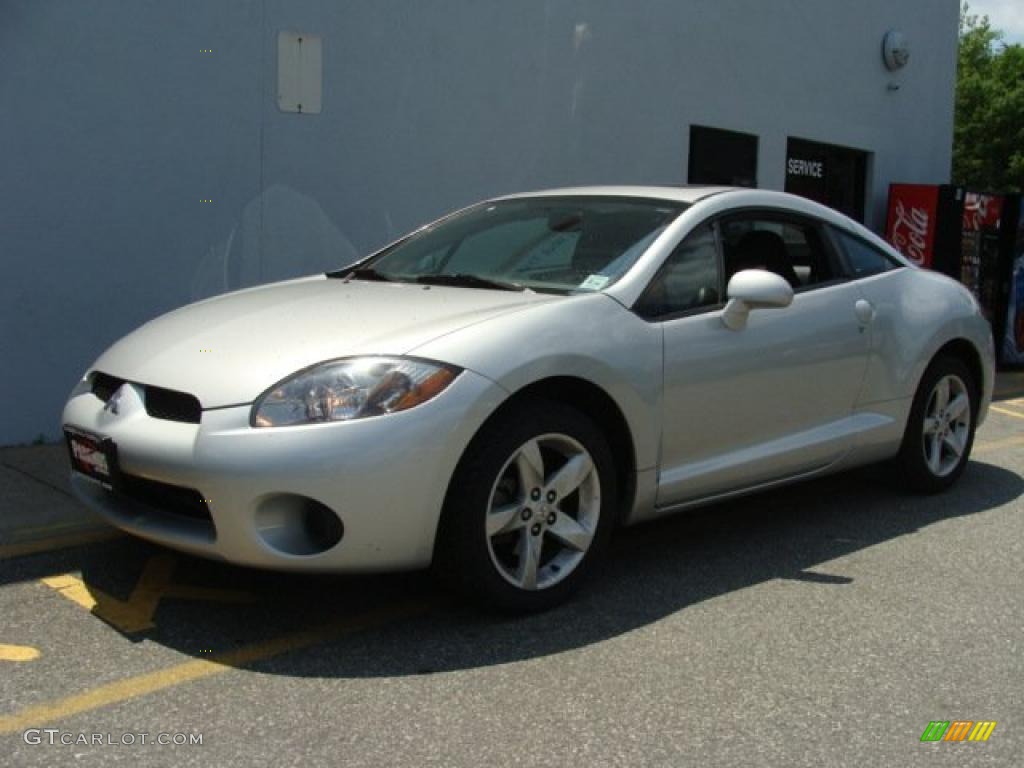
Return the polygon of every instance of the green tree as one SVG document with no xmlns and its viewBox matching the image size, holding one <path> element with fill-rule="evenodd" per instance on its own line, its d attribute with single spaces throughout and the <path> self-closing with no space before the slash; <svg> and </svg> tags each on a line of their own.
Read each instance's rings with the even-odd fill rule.
<svg viewBox="0 0 1024 768">
<path fill-rule="evenodd" d="M 958 81 L 957 85 L 953 172 L 953 182 L 983 191 L 1024 191 L 1024 46 L 1002 44 L 1002 33 L 991 28 L 988 16 L 971 15 L 965 1 L 961 6 Z"/>
</svg>

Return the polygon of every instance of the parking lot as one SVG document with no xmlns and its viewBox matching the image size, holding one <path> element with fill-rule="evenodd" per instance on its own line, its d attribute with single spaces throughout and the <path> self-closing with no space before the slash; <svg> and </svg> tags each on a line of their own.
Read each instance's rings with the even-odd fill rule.
<svg viewBox="0 0 1024 768">
<path fill-rule="evenodd" d="M 1024 397 L 1005 392 L 978 435 L 972 462 L 954 490 L 938 498 L 905 495 L 875 467 L 776 491 L 618 533 L 601 574 L 570 605 L 543 615 L 516 619 L 480 614 L 437 589 L 424 574 L 377 577 L 312 577 L 258 572 L 192 558 L 113 533 L 79 509 L 65 488 L 59 446 L 0 451 L 0 750 L 6 765 L 244 765 L 445 766 L 578 764 L 636 766 L 1020 765 L 1024 739 Z M 996 721 L 988 741 L 921 743 L 921 734 L 933 720 Z M 179 742 L 200 735 L 202 743 L 151 743 L 160 735 Z"/>
</svg>

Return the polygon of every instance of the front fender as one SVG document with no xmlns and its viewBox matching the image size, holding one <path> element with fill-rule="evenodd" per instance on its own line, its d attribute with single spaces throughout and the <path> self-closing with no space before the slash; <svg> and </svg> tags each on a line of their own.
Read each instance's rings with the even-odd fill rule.
<svg viewBox="0 0 1024 768">
<path fill-rule="evenodd" d="M 413 350 L 412 354 L 446 362 L 481 373 L 512 394 L 537 381 L 553 377 L 575 377 L 593 383 L 609 395 L 623 413 L 632 434 L 637 472 L 657 467 L 661 425 L 656 416 L 661 411 L 663 351 L 661 327 L 647 323 L 604 294 L 593 294 L 537 306 L 516 314 L 486 321 L 427 343 Z"/>
</svg>

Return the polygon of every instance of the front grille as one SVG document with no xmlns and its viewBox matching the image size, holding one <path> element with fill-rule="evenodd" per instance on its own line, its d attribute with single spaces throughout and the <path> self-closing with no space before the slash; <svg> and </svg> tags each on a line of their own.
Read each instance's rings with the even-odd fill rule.
<svg viewBox="0 0 1024 768">
<path fill-rule="evenodd" d="M 154 418 L 190 423 L 200 423 L 202 409 L 199 401 L 195 396 L 175 391 L 152 386 L 145 386 L 145 405 L 147 413 Z"/>
<path fill-rule="evenodd" d="M 91 382 L 91 389 L 92 393 L 105 403 L 108 401 L 113 394 L 124 382 L 124 380 L 99 372 L 93 374 Z"/>
<path fill-rule="evenodd" d="M 133 475 L 120 473 L 115 486 L 115 492 L 145 505 L 156 511 L 166 514 L 212 524 L 212 517 L 205 500 L 198 490 L 156 481 Z"/>
<path fill-rule="evenodd" d="M 152 418 L 196 424 L 200 423 L 202 410 L 199 400 L 194 395 L 149 385 L 140 385 L 143 390 L 146 411 Z M 91 390 L 96 397 L 106 403 L 125 380 L 100 372 L 96 372 L 92 375 Z"/>
</svg>

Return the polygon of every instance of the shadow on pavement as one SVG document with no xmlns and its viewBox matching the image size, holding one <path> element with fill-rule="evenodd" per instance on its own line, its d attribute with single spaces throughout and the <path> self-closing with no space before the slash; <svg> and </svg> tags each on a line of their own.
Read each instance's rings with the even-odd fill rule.
<svg viewBox="0 0 1024 768">
<path fill-rule="evenodd" d="M 1019 398 L 1024 396 L 1024 368 L 1019 367 L 1014 369 L 1001 371 L 997 373 L 993 401 L 998 402 Z"/>
<path fill-rule="evenodd" d="M 250 591 L 257 599 L 252 604 L 224 604 L 172 598 L 160 602 L 154 630 L 122 636 L 130 640 L 143 639 L 199 657 L 201 648 L 223 653 L 337 619 L 410 603 L 427 607 L 426 613 L 406 615 L 399 609 L 393 621 L 313 647 L 310 651 L 280 655 L 247 666 L 263 672 L 282 675 L 330 677 L 398 676 L 477 668 L 555 654 L 620 636 L 717 596 L 779 578 L 817 583 L 823 589 L 842 589 L 853 581 L 836 566 L 813 570 L 837 558 L 914 532 L 943 520 L 983 513 L 1015 500 L 1024 490 L 1024 480 L 1014 472 L 982 462 L 972 462 L 960 482 L 946 494 L 928 497 L 904 495 L 890 487 L 877 467 L 856 471 L 738 500 L 619 532 L 613 540 L 600 573 L 569 604 L 543 615 L 515 619 L 482 613 L 439 590 L 424 572 L 384 577 L 328 577 L 260 572 L 176 554 L 175 580 L 184 585 Z M 167 551 L 127 537 L 110 543 L 0 562 L 0 584 L 11 584 L 79 570 L 88 588 L 126 597 L 149 558 Z"/>
</svg>

